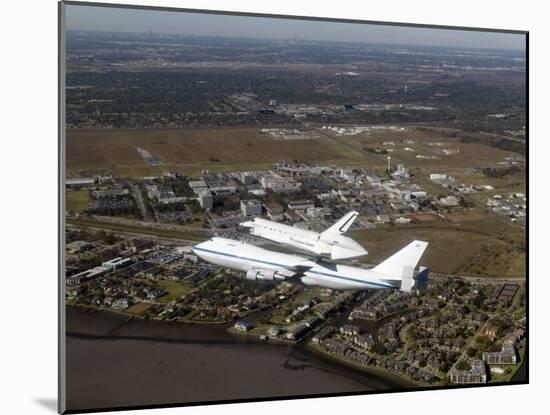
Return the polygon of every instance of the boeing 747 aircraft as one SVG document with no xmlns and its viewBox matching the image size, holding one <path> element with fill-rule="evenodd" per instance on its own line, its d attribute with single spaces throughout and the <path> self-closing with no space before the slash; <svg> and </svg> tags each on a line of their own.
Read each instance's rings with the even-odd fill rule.
<svg viewBox="0 0 550 415">
<path fill-rule="evenodd" d="M 344 235 L 357 217 L 359 213 L 352 211 L 347 214 L 332 226 L 321 233 L 300 229 L 293 226 L 286 225 L 260 218 L 254 218 L 253 220 L 241 223 L 241 226 L 250 228 L 250 234 L 259 237 L 306 251 L 321 256 L 328 256 L 331 260 L 346 259 L 366 255 L 367 251 L 359 244 L 352 239 Z"/>
<path fill-rule="evenodd" d="M 393 288 L 408 292 L 415 286 L 414 271 L 428 243 L 421 241 L 414 241 L 372 269 L 367 269 L 331 263 L 299 256 L 271 251 L 239 241 L 219 237 L 215 237 L 197 245 L 193 249 L 194 253 L 203 260 L 223 267 L 244 272 L 249 280 L 278 280 L 299 279 L 303 284 L 343 290 Z"/>
</svg>

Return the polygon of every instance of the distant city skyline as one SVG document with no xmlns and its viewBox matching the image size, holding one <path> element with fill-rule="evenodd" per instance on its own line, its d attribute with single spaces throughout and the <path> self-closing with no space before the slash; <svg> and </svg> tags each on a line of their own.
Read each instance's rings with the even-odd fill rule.
<svg viewBox="0 0 550 415">
<path fill-rule="evenodd" d="M 472 48 L 503 49 L 525 51 L 525 34 L 414 27 L 361 23 L 336 22 L 215 14 L 143 9 L 104 7 L 81 5 L 66 5 L 66 30 L 80 30 L 122 32 L 149 32 L 191 35 L 252 38 L 280 40 L 297 38 L 310 41 L 333 41 L 424 46 L 438 46 Z"/>
</svg>

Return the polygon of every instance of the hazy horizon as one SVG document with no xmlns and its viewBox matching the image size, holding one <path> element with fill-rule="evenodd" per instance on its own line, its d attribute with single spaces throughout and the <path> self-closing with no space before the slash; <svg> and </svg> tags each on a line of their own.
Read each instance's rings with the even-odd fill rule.
<svg viewBox="0 0 550 415">
<path fill-rule="evenodd" d="M 479 31 L 413 27 L 363 23 L 336 22 L 215 14 L 192 12 L 121 8 L 83 5 L 66 5 L 66 30 L 129 33 L 145 33 L 152 32 L 165 34 L 277 40 L 287 40 L 296 38 L 307 41 L 325 41 L 420 46 L 469 48 L 476 49 L 493 49 L 525 51 L 525 34 L 501 33 Z"/>
</svg>

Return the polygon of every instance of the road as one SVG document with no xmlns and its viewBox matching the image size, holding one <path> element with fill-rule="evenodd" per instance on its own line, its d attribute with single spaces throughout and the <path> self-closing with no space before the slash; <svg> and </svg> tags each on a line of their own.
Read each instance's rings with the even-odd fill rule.
<svg viewBox="0 0 550 415">
<path fill-rule="evenodd" d="M 116 217 L 92 215 L 88 216 L 82 216 L 71 218 L 82 222 L 88 222 L 92 224 L 96 223 L 98 227 L 100 223 L 126 226 L 128 227 L 175 232 L 190 233 L 201 235 L 209 235 L 218 230 L 218 229 L 196 227 L 176 224 L 152 222 Z"/>
<path fill-rule="evenodd" d="M 195 240 L 190 240 L 182 238 L 174 238 L 158 236 L 143 233 L 127 231 L 113 231 L 109 229 L 109 231 L 116 235 L 124 237 L 139 237 L 145 239 L 152 239 L 159 242 L 182 243 L 192 245 L 194 245 L 198 242 Z M 76 225 L 68 222 L 66 226 L 68 230 L 75 230 L 82 229 L 82 225 Z M 90 230 L 99 231 L 105 230 L 105 228 L 93 226 L 94 225 L 85 225 L 85 228 Z"/>
<path fill-rule="evenodd" d="M 136 184 L 132 184 L 131 187 L 133 192 L 139 209 L 142 217 L 145 221 L 153 221 L 153 219 L 149 211 L 148 210 L 144 200 L 143 201 L 143 196 L 141 190 Z"/>
</svg>

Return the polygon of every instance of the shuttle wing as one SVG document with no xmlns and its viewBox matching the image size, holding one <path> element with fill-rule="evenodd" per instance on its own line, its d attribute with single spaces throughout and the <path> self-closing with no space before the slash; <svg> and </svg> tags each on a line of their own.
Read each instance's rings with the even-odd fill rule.
<svg viewBox="0 0 550 415">
<path fill-rule="evenodd" d="M 365 255 L 368 253 L 362 246 L 351 240 L 355 246 L 347 246 L 333 245 L 331 248 L 331 260 L 338 260 L 345 259 L 354 258 Z"/>
</svg>

